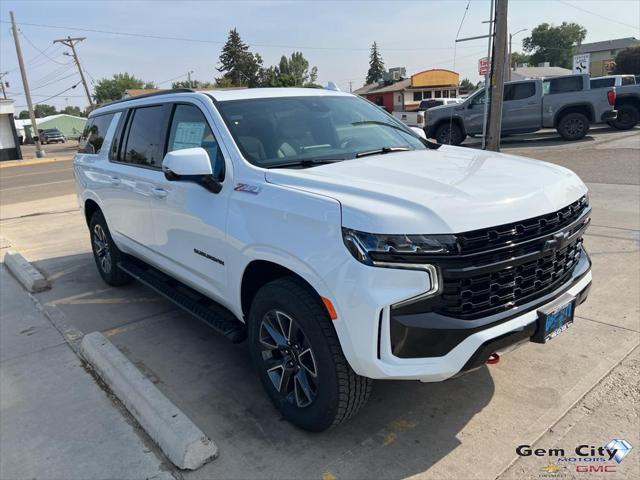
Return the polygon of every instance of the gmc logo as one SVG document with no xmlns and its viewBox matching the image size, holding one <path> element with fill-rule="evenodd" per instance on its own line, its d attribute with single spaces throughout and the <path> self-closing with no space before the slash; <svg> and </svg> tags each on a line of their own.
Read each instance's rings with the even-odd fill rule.
<svg viewBox="0 0 640 480">
<path fill-rule="evenodd" d="M 576 472 L 616 472 L 616 465 L 576 465 Z"/>
<path fill-rule="evenodd" d="M 543 251 L 553 250 L 557 250 L 563 248 L 568 242 L 570 236 L 569 232 L 561 232 L 554 234 L 552 239 L 546 241 L 543 247 Z"/>
</svg>

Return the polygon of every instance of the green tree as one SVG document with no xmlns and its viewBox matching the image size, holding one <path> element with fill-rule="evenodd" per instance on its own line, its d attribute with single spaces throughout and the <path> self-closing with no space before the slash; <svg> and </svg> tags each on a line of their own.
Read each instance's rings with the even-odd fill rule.
<svg viewBox="0 0 640 480">
<path fill-rule="evenodd" d="M 460 83 L 459 88 L 460 86 L 460 91 L 465 92 L 470 92 L 474 90 L 475 90 L 475 86 L 468 78 L 464 78 Z"/>
<path fill-rule="evenodd" d="M 262 64 L 262 59 L 260 55 L 251 53 L 247 44 L 244 43 L 236 29 L 234 27 L 229 33 L 227 41 L 223 47 L 222 52 L 219 58 L 220 67 L 216 68 L 219 72 L 224 73 L 222 79 L 216 79 L 216 85 L 237 86 L 258 86 Z"/>
<path fill-rule="evenodd" d="M 121 99 L 127 90 L 132 89 L 147 89 L 156 88 L 152 82 L 146 82 L 126 72 L 114 74 L 110 79 L 104 78 L 97 82 L 94 88 L 94 92 L 93 96 L 94 100 L 97 104 L 101 104 L 112 101 Z"/>
<path fill-rule="evenodd" d="M 20 111 L 18 118 L 21 119 L 29 119 L 29 112 L 26 110 L 22 110 L 24 111 Z"/>
<path fill-rule="evenodd" d="M 381 79 L 384 73 L 385 69 L 384 63 L 380 54 L 378 50 L 377 43 L 374 41 L 370 51 L 369 68 L 366 78 L 366 84 L 375 83 Z"/>
<path fill-rule="evenodd" d="M 580 44 L 586 36 L 587 30 L 582 26 L 576 23 L 570 23 L 564 22 L 559 26 L 554 26 L 547 23 L 540 24 L 531 31 L 531 35 L 523 40 L 523 48 L 526 52 L 531 53 L 530 59 L 530 63 L 536 65 L 543 62 L 548 62 L 553 66 L 557 66 L 567 68 L 572 68 L 572 59 L 574 47 Z"/>
<path fill-rule="evenodd" d="M 531 56 L 520 52 L 513 52 L 511 55 L 511 60 L 510 65 L 514 67 L 517 65 L 526 64 L 530 64 L 531 62 Z"/>
<path fill-rule="evenodd" d="M 212 82 L 207 82 L 193 79 L 189 82 L 188 80 L 177 81 L 172 83 L 172 89 L 183 88 L 205 89 L 214 88 L 216 85 Z"/>
<path fill-rule="evenodd" d="M 313 67 L 309 70 L 309 63 L 301 52 L 293 52 L 290 57 L 282 56 L 278 65 L 261 70 L 261 85 L 265 86 L 280 87 L 312 87 L 316 86 L 317 76 L 317 67 Z"/>
<path fill-rule="evenodd" d="M 60 113 L 77 116 L 83 116 L 80 108 L 76 106 L 66 106 Z"/>
<path fill-rule="evenodd" d="M 58 113 L 55 106 L 44 104 L 38 104 L 34 106 L 34 113 L 37 118 L 42 118 L 47 116 L 54 115 Z"/>
<path fill-rule="evenodd" d="M 635 47 L 630 47 L 622 50 L 617 54 L 615 59 L 616 65 L 614 73 L 619 74 L 629 74 L 640 75 L 640 45 Z"/>
</svg>

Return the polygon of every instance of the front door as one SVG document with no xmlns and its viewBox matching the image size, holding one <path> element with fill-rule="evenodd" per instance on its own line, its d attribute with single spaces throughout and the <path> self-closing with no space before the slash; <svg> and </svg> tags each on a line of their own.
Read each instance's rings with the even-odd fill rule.
<svg viewBox="0 0 640 480">
<path fill-rule="evenodd" d="M 485 109 L 485 91 L 483 90 L 476 94 L 470 99 L 468 104 L 464 104 L 467 108 L 466 112 L 464 112 L 464 121 L 465 129 L 467 134 L 481 134 L 483 130 L 483 126 Z"/>
<path fill-rule="evenodd" d="M 502 132 L 520 132 L 531 131 L 539 129 L 541 125 L 541 108 L 540 94 L 536 95 L 536 82 L 529 81 L 506 84 L 504 88 L 504 97 L 502 119 Z"/>
<path fill-rule="evenodd" d="M 152 211 L 154 230 L 153 248 L 158 254 L 157 262 L 184 282 L 223 303 L 226 295 L 226 265 L 228 254 L 226 246 L 226 223 L 230 180 L 224 181 L 230 174 L 210 123 L 198 105 L 191 103 L 172 104 L 173 112 L 168 135 L 167 152 L 186 148 L 203 147 L 209 155 L 215 177 L 224 184 L 219 194 L 214 194 L 198 183 L 187 181 L 169 181 L 159 171 L 152 189 Z"/>
</svg>

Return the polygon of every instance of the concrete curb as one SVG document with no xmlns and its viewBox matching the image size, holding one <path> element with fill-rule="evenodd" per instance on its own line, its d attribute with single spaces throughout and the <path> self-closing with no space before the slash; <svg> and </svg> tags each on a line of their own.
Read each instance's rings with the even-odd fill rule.
<svg viewBox="0 0 640 480">
<path fill-rule="evenodd" d="M 12 250 L 8 250 L 5 255 L 4 262 L 8 269 L 25 288 L 28 291 L 32 293 L 40 292 L 50 288 L 51 286 L 50 282 L 20 254 Z"/>
<path fill-rule="evenodd" d="M 94 332 L 84 336 L 80 344 L 80 352 L 85 359 L 157 444 L 171 462 L 181 469 L 194 470 L 218 456 L 218 448 L 192 421 L 152 384 L 110 341 L 99 332 Z"/>
<path fill-rule="evenodd" d="M 19 166 L 24 166 L 44 164 L 51 163 L 69 161 L 73 160 L 73 155 L 53 157 L 38 159 L 14 160 L 9 160 L 0 162 L 0 169 L 5 168 L 9 168 Z"/>
</svg>

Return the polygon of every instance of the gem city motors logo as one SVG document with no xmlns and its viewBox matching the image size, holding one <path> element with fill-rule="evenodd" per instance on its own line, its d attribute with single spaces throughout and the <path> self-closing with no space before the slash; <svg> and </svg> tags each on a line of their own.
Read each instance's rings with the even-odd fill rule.
<svg viewBox="0 0 640 480">
<path fill-rule="evenodd" d="M 533 448 L 529 445 L 521 445 L 516 448 L 516 453 L 522 457 L 549 457 L 554 459 L 555 463 L 549 462 L 549 464 L 541 468 L 541 476 L 553 478 L 560 478 L 564 472 L 571 470 L 581 473 L 612 473 L 617 471 L 617 467 L 633 448 L 628 441 L 621 439 L 613 439 L 605 445 L 600 447 L 587 444 L 577 445 L 571 453 L 562 448 Z"/>
</svg>

